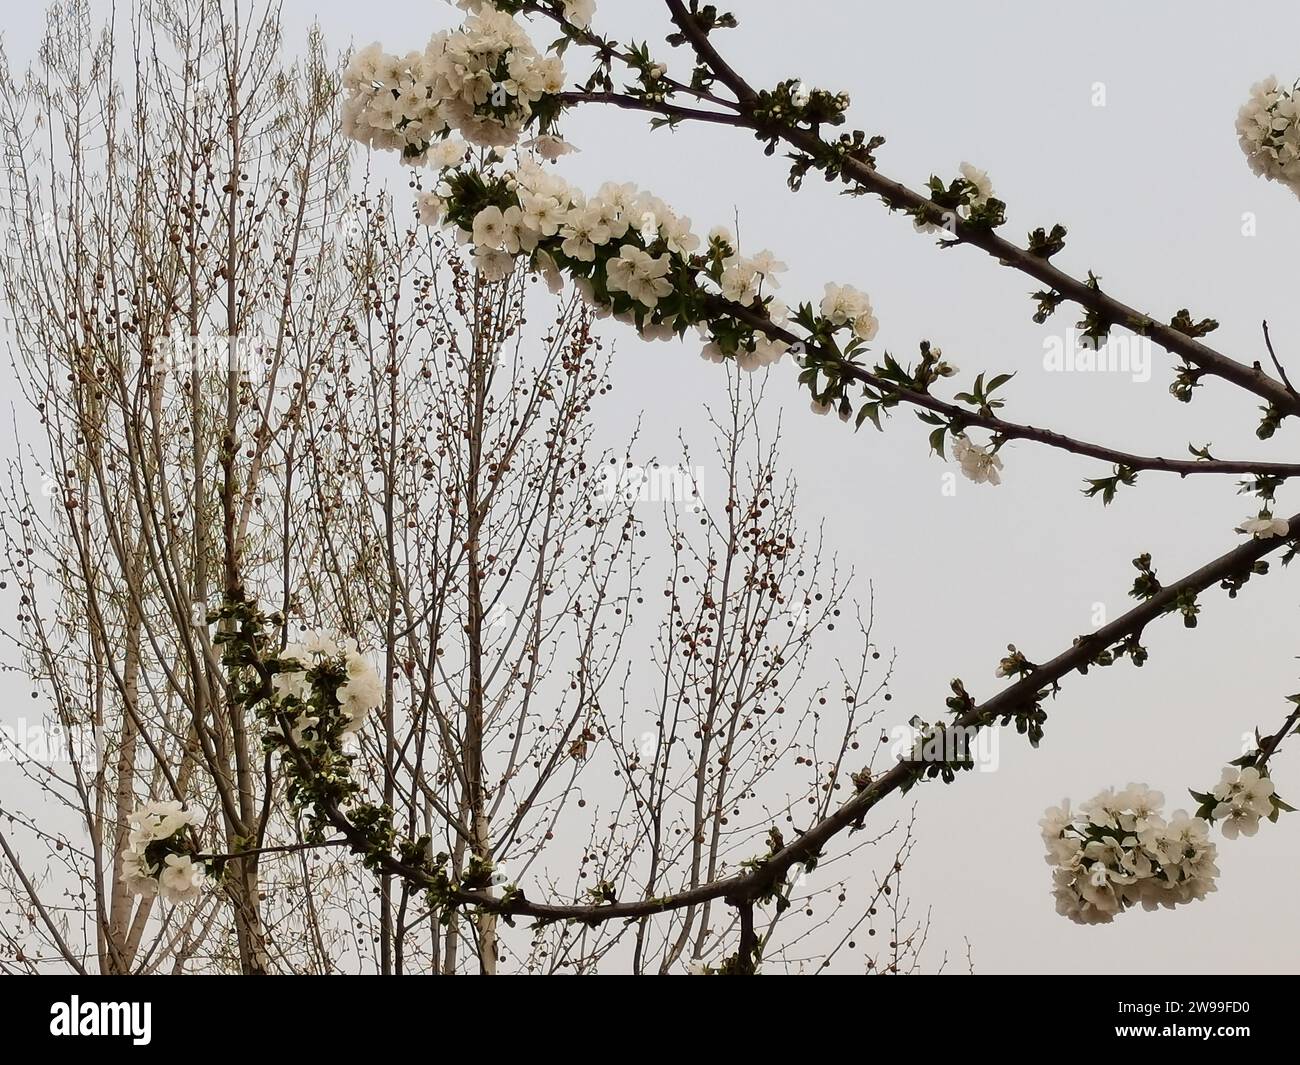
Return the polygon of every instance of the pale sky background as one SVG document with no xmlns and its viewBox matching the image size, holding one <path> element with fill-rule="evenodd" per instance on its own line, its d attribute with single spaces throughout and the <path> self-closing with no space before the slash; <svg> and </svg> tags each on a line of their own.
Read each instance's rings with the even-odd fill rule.
<svg viewBox="0 0 1300 1065">
<path fill-rule="evenodd" d="M 1166 321 L 1181 306 L 1222 322 L 1211 343 L 1241 361 L 1266 359 L 1259 322 L 1268 317 L 1279 351 L 1300 374 L 1300 301 L 1296 301 L 1300 205 L 1289 190 L 1252 176 L 1237 145 L 1232 122 L 1252 83 L 1271 72 L 1288 82 L 1300 74 L 1300 8 L 1288 3 L 1120 2 L 891 5 L 825 0 L 746 0 L 732 5 L 743 25 L 717 39 L 734 66 L 757 85 L 792 76 L 853 96 L 850 125 L 887 136 L 878 158 L 881 171 L 918 187 L 933 172 L 950 179 L 964 159 L 988 171 L 1009 212 L 1008 237 L 1062 221 L 1071 233 L 1057 265 L 1080 277 L 1093 268 L 1107 291 Z M 946 948 L 959 969 L 968 936 L 978 972 L 1294 972 L 1300 969 L 1300 814 L 1263 827 L 1255 839 L 1219 840 L 1219 892 L 1178 911 L 1124 913 L 1110 926 L 1079 928 L 1055 914 L 1036 823 L 1046 806 L 1138 780 L 1164 792 L 1171 808 L 1190 804 L 1186 788 L 1208 789 L 1254 725 L 1275 730 L 1298 682 L 1295 568 L 1250 583 L 1235 602 L 1209 591 L 1196 631 L 1168 618 L 1145 634 L 1152 658 L 1140 671 L 1127 664 L 1066 680 L 1037 753 L 1010 729 L 1002 735 L 1000 769 L 890 799 L 880 816 L 900 816 L 917 797 L 920 841 L 906 878 L 916 904 L 932 906 L 931 962 Z M 774 414 L 784 404 L 785 464 L 799 478 L 805 527 L 827 518 L 828 542 L 857 574 L 860 597 L 874 581 L 878 639 L 898 652 L 892 721 L 938 716 L 955 675 L 980 699 L 998 689 L 993 670 L 1009 640 L 1040 662 L 1090 628 L 1096 602 L 1113 618 L 1127 607 L 1135 555 L 1151 550 L 1162 579 L 1179 577 L 1240 541 L 1233 529 L 1253 508 L 1231 479 L 1145 476 L 1107 509 L 1079 494 L 1083 477 L 1108 474 L 1106 466 L 1019 442 L 1004 448 L 1004 483 L 940 491 L 950 465 L 927 455 L 924 427 L 904 413 L 881 435 L 813 417 L 786 361 L 768 387 Z M 564 160 L 562 173 L 580 186 L 633 179 L 690 216 L 701 233 L 738 215 L 746 248 L 769 247 L 791 266 L 782 291 L 792 306 L 837 280 L 869 292 L 882 328 L 873 347 L 912 360 L 922 337 L 938 344 L 968 382 L 980 370 L 1019 372 L 1004 392 L 1007 416 L 1135 451 L 1185 457 L 1187 443 L 1213 443 L 1217 457 L 1294 456 L 1300 432 L 1292 423 L 1265 446 L 1255 440 L 1256 401 L 1212 382 L 1187 406 L 1168 397 L 1172 360 L 1156 348 L 1149 382 L 1118 374 L 1046 374 L 1043 345 L 1079 318 L 1068 306 L 1041 327 L 1031 321 L 1033 282 L 969 248 L 943 252 L 873 199 L 846 200 L 816 177 L 796 196 L 785 189 L 786 167 L 743 133 L 700 127 L 651 134 L 642 115 L 587 107 L 569 118 L 564 132 L 583 152 Z M 695 344 L 648 345 L 613 325 L 615 391 L 601 411 L 610 446 L 643 413 L 642 452 L 673 462 L 680 428 L 703 454 L 707 435 L 702 404 L 724 395 L 720 371 L 698 359 Z M 316 18 L 334 48 L 377 40 L 401 54 L 461 18 L 453 7 L 428 0 L 284 0 L 285 43 L 294 48 Z M 656 0 L 600 0 L 597 27 L 669 54 L 664 6 Z M 0 22 L 15 66 L 27 61 L 41 24 L 41 4 L 8 5 Z M 1300 757 L 1292 749 L 1274 762 L 1279 794 L 1300 806 Z M 1296 511 L 1300 497 L 1283 489 L 1278 513 Z M 1257 235 L 1242 236 L 1243 213 L 1256 215 Z M 1105 83 L 1105 107 L 1092 106 L 1096 82 Z"/>
</svg>

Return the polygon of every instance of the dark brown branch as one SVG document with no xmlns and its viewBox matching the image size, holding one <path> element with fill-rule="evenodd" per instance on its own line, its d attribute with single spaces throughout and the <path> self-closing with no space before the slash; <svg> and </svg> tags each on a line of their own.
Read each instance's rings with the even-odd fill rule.
<svg viewBox="0 0 1300 1065">
<path fill-rule="evenodd" d="M 726 62 L 713 46 L 706 34 L 680 0 L 666 0 L 672 19 L 689 42 L 703 64 L 709 68 L 719 80 L 731 90 L 742 104 L 748 104 L 757 99 L 757 95 L 749 84 Z"/>
<path fill-rule="evenodd" d="M 805 350 L 833 359 L 838 370 L 846 376 L 877 389 L 887 396 L 961 421 L 965 424 L 991 430 L 1009 439 L 1024 439 L 1072 453 L 1099 459 L 1139 470 L 1177 473 L 1181 476 L 1204 473 L 1270 475 L 1286 479 L 1300 475 L 1300 464 L 1242 460 L 1184 460 L 1134 454 L 1076 439 L 1057 432 L 981 414 L 971 409 L 885 380 L 858 366 L 832 356 L 823 349 L 804 340 L 749 308 L 718 297 L 709 301 L 720 312 L 744 322 L 770 338 L 792 345 L 801 344 Z"/>
<path fill-rule="evenodd" d="M 782 882 L 792 867 L 816 858 L 831 839 L 857 824 L 886 796 L 914 782 L 924 772 L 925 764 L 900 762 L 754 869 L 668 896 L 599 905 L 535 903 L 518 894 L 509 899 L 453 887 L 448 896 L 453 902 L 503 914 L 532 917 L 543 921 L 570 920 L 600 923 L 664 913 L 721 898 L 735 903 L 762 898 Z M 1070 673 L 1087 668 L 1100 652 L 1142 632 L 1149 623 L 1174 609 L 1182 595 L 1200 593 L 1224 579 L 1249 573 L 1256 562 L 1288 543 L 1287 537 L 1249 540 L 1160 591 L 1109 624 L 1073 642 L 1073 646 L 955 720 L 954 725 L 975 728 L 990 726 L 998 717 L 1035 702 L 1040 692 L 1051 688 Z M 371 850 L 366 836 L 334 805 L 321 812 L 360 851 Z M 378 858 L 380 868 L 420 886 L 430 886 L 428 873 L 384 854 Z M 1300 513 L 1290 519 L 1292 528 L 1300 529 Z"/>
<path fill-rule="evenodd" d="M 1166 350 L 1181 357 L 1208 374 L 1227 380 L 1292 414 L 1300 416 L 1300 398 L 1257 366 L 1240 363 L 1191 337 L 1111 297 L 1053 266 L 1049 261 L 1000 237 L 995 231 L 953 217 L 951 235 L 960 242 L 980 248 L 1002 263 L 1038 280 L 1074 302 L 1099 315 L 1107 323 L 1122 326 L 1150 338 Z M 925 209 L 931 211 L 938 209 L 927 197 L 879 174 L 874 168 L 855 160 L 846 160 L 844 168 L 860 186 L 880 196 L 888 206 L 902 210 Z M 822 154 L 829 148 L 821 137 L 808 131 L 784 127 L 774 131 L 789 145 L 814 154 Z"/>
<path fill-rule="evenodd" d="M 972 224 L 953 215 L 949 234 L 958 242 L 980 248 L 1001 262 L 1052 288 L 1067 299 L 1097 314 L 1102 320 L 1150 337 L 1155 343 L 1208 374 L 1227 380 L 1293 415 L 1300 415 L 1300 396 L 1283 382 L 1271 378 L 1258 366 L 1241 363 L 1162 322 L 1135 309 L 1051 265 L 1049 261 L 1001 237 L 991 229 Z M 823 157 L 832 149 L 819 134 L 796 127 L 758 123 L 746 108 L 754 93 L 707 41 L 687 13 L 683 30 L 703 62 L 741 97 L 742 107 L 737 114 L 700 111 L 615 93 L 566 93 L 561 97 L 567 105 L 588 102 L 612 104 L 625 109 L 642 110 L 678 119 L 729 125 L 776 138 L 816 158 Z M 928 197 L 884 176 L 864 162 L 846 158 L 842 169 L 862 188 L 877 195 L 893 210 L 933 212 L 940 209 Z M 686 11 L 678 0 L 666 0 L 675 20 Z M 542 12 L 564 24 L 553 12 Z"/>
<path fill-rule="evenodd" d="M 567 92 L 558 94 L 558 98 L 566 107 L 581 103 L 602 103 L 629 110 L 649 111 L 670 119 L 682 121 L 695 121 L 739 127 L 744 127 L 744 121 L 734 113 L 700 110 L 667 103 L 657 103 L 650 105 L 640 97 L 614 92 Z"/>
<path fill-rule="evenodd" d="M 315 843 L 304 843 L 253 848 L 244 851 L 229 853 L 200 853 L 192 855 L 195 860 L 206 862 L 213 861 L 231 861 L 252 856 L 282 853 L 294 853 L 328 847 L 345 846 L 350 845 L 347 839 L 337 839 Z"/>
</svg>

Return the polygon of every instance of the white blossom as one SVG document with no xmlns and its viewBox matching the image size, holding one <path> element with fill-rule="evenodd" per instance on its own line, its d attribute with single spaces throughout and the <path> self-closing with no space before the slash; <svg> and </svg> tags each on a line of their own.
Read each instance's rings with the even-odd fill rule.
<svg viewBox="0 0 1300 1065">
<path fill-rule="evenodd" d="M 828 283 L 825 288 L 825 294 L 821 304 L 821 314 L 837 326 L 851 324 L 854 335 L 865 342 L 874 338 L 878 330 L 878 322 L 873 313 L 870 301 L 867 296 L 851 286 Z"/>
<path fill-rule="evenodd" d="M 992 197 L 993 189 L 991 181 L 987 173 L 967 162 L 962 162 L 959 169 L 962 176 L 965 180 L 975 187 L 975 192 L 970 195 L 971 206 L 982 206 Z"/>
<path fill-rule="evenodd" d="M 1063 799 L 1060 807 L 1049 807 L 1045 812 L 1044 816 L 1039 822 L 1044 840 L 1055 839 L 1070 825 L 1076 816 L 1071 809 L 1069 799 Z"/>
<path fill-rule="evenodd" d="M 723 296 L 733 302 L 748 307 L 757 298 L 759 277 L 753 265 L 747 260 L 733 255 L 724 261 L 720 284 Z"/>
<path fill-rule="evenodd" d="M 420 194 L 417 200 L 418 218 L 421 224 L 432 226 L 439 224 L 446 210 L 445 201 L 435 193 L 426 192 Z"/>
<path fill-rule="evenodd" d="M 164 864 L 158 877 L 159 893 L 167 902 L 176 903 L 192 900 L 198 896 L 207 879 L 205 867 L 200 863 L 195 863 L 190 855 L 170 854 L 164 858 Z"/>
<path fill-rule="evenodd" d="M 536 248 L 540 236 L 528 223 L 519 207 L 511 206 L 502 214 L 503 236 L 503 250 L 513 256 L 532 252 Z"/>
<path fill-rule="evenodd" d="M 954 459 L 960 464 L 963 474 L 976 484 L 989 483 L 998 486 L 1001 482 L 1001 472 L 1003 464 L 999 456 L 985 447 L 974 444 L 963 433 L 954 439 L 952 449 Z"/>
<path fill-rule="evenodd" d="M 428 151 L 428 159 L 431 165 L 443 169 L 454 168 L 464 163 L 468 155 L 469 148 L 465 141 L 452 137 L 435 143 Z"/>
<path fill-rule="evenodd" d="M 514 268 L 515 262 L 514 257 L 505 251 L 487 248 L 480 248 L 475 251 L 474 258 L 475 269 L 484 281 L 491 283 L 502 281 L 510 275 Z"/>
<path fill-rule="evenodd" d="M 962 178 L 974 188 L 968 195 L 968 205 L 960 206 L 953 213 L 945 212 L 949 217 L 953 215 L 964 220 L 969 218 L 971 208 L 984 206 L 992 197 L 994 188 L 987 172 L 963 161 L 958 168 Z M 914 227 L 918 232 L 927 233 L 936 232 L 948 227 L 918 218 L 914 222 Z"/>
<path fill-rule="evenodd" d="M 544 237 L 556 236 L 566 219 L 566 211 L 558 198 L 543 193 L 525 192 L 520 195 L 520 206 L 523 212 L 524 224 Z"/>
<path fill-rule="evenodd" d="M 669 251 L 683 256 L 693 254 L 700 246 L 699 237 L 693 232 L 690 218 L 680 216 L 672 212 L 669 212 L 659 220 L 658 234 Z"/>
<path fill-rule="evenodd" d="M 611 232 L 602 212 L 594 208 L 571 210 L 565 223 L 559 232 L 564 238 L 561 248 L 564 254 L 579 261 L 594 262 L 597 247 L 608 243 L 611 238 Z"/>
<path fill-rule="evenodd" d="M 589 29 L 595 10 L 595 0 L 563 0 L 563 11 L 565 19 L 582 29 Z"/>
<path fill-rule="evenodd" d="M 290 736 L 294 744 L 300 747 L 309 746 L 315 741 L 315 737 L 307 735 L 313 729 L 320 724 L 321 718 L 304 710 L 298 713 L 290 726 Z M 268 731 L 283 736 L 283 728 L 278 724 L 270 727 Z"/>
<path fill-rule="evenodd" d="M 197 816 L 191 811 L 185 810 L 179 800 L 146 803 L 131 814 L 128 820 L 132 828 L 131 837 L 135 842 L 150 842 L 168 838 L 181 831 L 186 827 L 197 823 Z"/>
<path fill-rule="evenodd" d="M 485 208 L 476 215 L 473 222 L 473 240 L 476 247 L 494 250 L 502 250 L 505 239 L 505 225 L 503 213 L 499 207 L 490 206 Z"/>
<path fill-rule="evenodd" d="M 272 686 L 275 699 L 282 702 L 289 699 L 293 699 L 305 702 L 309 697 L 311 688 L 306 669 L 291 669 L 287 668 L 275 674 L 272 680 Z"/>
<path fill-rule="evenodd" d="M 787 269 L 786 264 L 777 260 L 772 252 L 764 250 L 752 258 L 746 258 L 734 253 L 723 260 L 720 284 L 723 296 L 730 301 L 746 306 L 753 304 L 758 297 L 764 284 L 779 287 L 776 274 Z"/>
<path fill-rule="evenodd" d="M 522 147 L 534 150 L 543 158 L 549 161 L 555 161 L 564 156 L 579 151 L 576 147 L 558 136 L 547 134 L 536 137 L 523 143 Z"/>
<path fill-rule="evenodd" d="M 128 893 L 145 897 L 154 897 L 158 892 L 157 867 L 149 864 L 142 850 L 132 848 L 123 852 L 120 878 Z"/>
<path fill-rule="evenodd" d="M 344 729 L 344 733 L 359 731 L 367 715 L 382 703 L 384 696 L 382 683 L 369 658 L 356 651 L 351 651 L 346 654 L 347 681 L 338 688 L 337 695 L 341 709 L 349 720 Z"/>
<path fill-rule="evenodd" d="M 286 668 L 291 661 L 305 667 L 333 661 L 344 673 L 344 680 L 337 688 L 336 697 L 344 722 L 342 732 L 346 735 L 360 730 L 367 715 L 382 703 L 384 694 L 382 684 L 369 658 L 359 651 L 353 639 L 337 641 L 312 633 L 297 644 L 288 646 L 280 655 L 281 669 L 272 681 L 277 700 L 281 691 L 301 692 L 300 699 L 305 702 L 311 693 L 307 673 L 302 669 Z M 304 733 L 320 724 L 320 716 L 299 709 L 291 726 L 291 736 L 296 744 L 304 745 L 304 741 L 311 742 Z M 514 258 L 503 252 L 488 252 L 500 256 L 513 267 Z M 282 735 L 280 727 L 275 725 L 271 731 Z M 286 674 L 292 679 L 288 681 L 280 681 Z"/>
<path fill-rule="evenodd" d="M 724 226 L 715 226 L 708 234 L 708 240 L 709 244 L 718 243 L 726 246 L 734 250 L 736 242 L 735 238 L 729 229 Z"/>
<path fill-rule="evenodd" d="M 547 285 L 549 291 L 553 294 L 557 294 L 563 290 L 563 276 L 553 257 L 547 252 L 538 252 L 535 261 L 535 267 Z"/>
<path fill-rule="evenodd" d="M 1290 530 L 1288 519 L 1273 518 L 1270 514 L 1247 518 L 1237 530 L 1258 539 L 1265 539 L 1273 537 L 1288 537 Z"/>
</svg>

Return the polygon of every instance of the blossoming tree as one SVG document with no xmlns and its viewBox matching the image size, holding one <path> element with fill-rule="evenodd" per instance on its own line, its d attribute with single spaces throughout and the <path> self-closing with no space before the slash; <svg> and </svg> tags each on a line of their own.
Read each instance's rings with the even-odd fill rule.
<svg viewBox="0 0 1300 1065">
<path fill-rule="evenodd" d="M 178 75 L 151 51 L 124 123 L 108 43 L 91 50 L 85 4 L 68 0 L 42 81 L 5 84 L 6 136 L 32 168 L 6 210 L 24 243 L 4 274 L 54 486 L 51 519 L 20 483 L 7 494 L 7 571 L 25 596 L 15 644 L 67 727 L 106 735 L 109 758 L 92 774 L 44 775 L 92 841 L 63 860 L 63 837 L 26 818 L 33 839 L 57 843 L 39 877 L 5 834 L 3 886 L 42 944 L 75 970 L 150 971 L 158 967 L 329 972 L 373 959 L 379 972 L 626 970 L 753 974 L 764 964 L 829 963 L 838 946 L 805 959 L 791 915 L 843 920 L 842 945 L 886 908 L 895 930 L 880 970 L 908 971 L 924 940 L 924 921 L 906 931 L 897 888 L 912 838 L 876 808 L 924 780 L 956 781 L 980 731 L 1010 724 L 1036 746 L 1062 680 L 1125 659 L 1142 666 L 1145 627 L 1170 614 L 1195 627 L 1200 597 L 1218 586 L 1231 595 L 1297 552 L 1298 520 L 1275 509 L 1296 462 L 1147 455 L 1007 417 L 1009 373 L 988 368 L 948 395 L 960 370 L 924 340 L 913 362 L 872 350 L 880 325 L 867 294 L 839 281 L 784 302 L 778 253 L 748 249 L 724 226 L 700 235 L 681 211 L 629 183 L 580 190 L 563 177 L 565 113 L 592 104 L 645 114 L 655 129 L 694 123 L 751 131 L 767 156 L 786 153 L 792 192 L 814 173 L 902 214 L 940 246 L 972 248 L 1034 279 L 1037 322 L 1075 304 L 1094 343 L 1118 327 L 1147 336 L 1174 358 L 1176 400 L 1217 381 L 1260 403 L 1262 440 L 1300 410 L 1283 362 L 1239 361 L 1207 344 L 1213 319 L 1145 313 L 1056 265 L 1067 232 L 1042 224 L 1016 244 L 988 174 L 969 164 L 914 188 L 880 171 L 882 138 L 847 126 L 849 97 L 793 78 L 759 89 L 726 60 L 719 44 L 736 17 L 699 0 L 665 0 L 666 54 L 601 35 L 593 0 L 461 0 L 465 24 L 400 57 L 371 45 L 336 80 L 316 38 L 302 67 L 276 70 L 274 13 L 252 30 L 211 0 L 177 5 L 161 37 Z M 799 530 L 773 439 L 761 448 L 753 372 L 791 360 L 815 413 L 882 430 L 903 410 L 925 423 L 930 450 L 995 491 L 1012 442 L 1081 455 L 1109 465 L 1085 490 L 1105 503 L 1144 476 L 1240 477 L 1259 505 L 1236 532 L 1246 539 L 1178 580 L 1161 579 L 1149 554 L 1135 559 L 1134 608 L 1040 662 L 1011 645 L 994 671 L 1007 685 L 980 701 L 957 679 L 944 711 L 913 715 L 917 745 L 890 759 L 865 734 L 889 697 L 867 617 L 832 682 L 808 675 L 809 647 L 848 606 L 843 585 Z M 649 682 L 627 665 L 628 616 L 643 606 L 642 524 L 623 493 L 603 491 L 589 414 L 608 387 L 592 319 L 612 318 L 646 341 L 692 341 L 720 371 L 717 443 L 726 498 L 669 512 L 662 626 Z M 1180 907 L 1213 891 L 1219 856 L 1212 832 L 1236 839 L 1290 809 L 1274 790 L 1269 761 L 1300 718 L 1294 707 L 1185 811 L 1137 783 L 1048 811 L 1041 823 L 1059 913 L 1079 923 L 1109 922 L 1129 908 Z M 1300 189 L 1300 135 L 1292 92 L 1263 81 L 1240 115 L 1241 142 L 1256 172 Z M 402 225 L 390 196 L 347 192 L 339 133 L 408 162 L 420 228 Z M 212 374 L 157 363 L 172 336 L 238 338 L 257 321 L 264 389 L 231 362 Z M 89 888 L 80 948 L 50 901 L 51 863 Z M 32 101 L 70 137 L 43 159 L 23 155 Z M 847 854 L 892 840 L 875 882 L 835 872 Z M 537 277 L 558 309 L 536 337 Z M 44 205 L 38 172 L 64 200 Z M 76 140 L 88 122 L 116 136 Z M 52 603 L 39 575 L 57 573 Z"/>
<path fill-rule="evenodd" d="M 1081 330 L 1095 346 L 1117 327 L 1149 338 L 1175 358 L 1174 398 L 1187 403 L 1209 381 L 1221 381 L 1262 401 L 1258 437 L 1268 440 L 1284 420 L 1300 413 L 1300 399 L 1264 330 L 1272 367 L 1235 359 L 1204 341 L 1218 324 L 1182 309 L 1167 318 L 1144 312 L 1103 291 L 1094 273 L 1081 279 L 1054 265 L 1068 235 L 1062 225 L 1036 226 L 1021 245 L 1002 236 L 1008 213 L 985 173 L 966 163 L 951 181 L 934 176 L 917 189 L 884 174 L 876 159 L 885 139 L 859 130 L 831 133 L 847 123 L 849 98 L 794 78 L 757 88 L 729 63 L 718 43 L 736 16 L 698 0 L 664 0 L 668 45 L 685 56 L 680 62 L 599 33 L 594 3 L 571 0 L 459 0 L 469 17 L 459 30 L 435 34 L 423 50 L 393 56 L 376 44 L 357 54 L 346 76 L 345 130 L 351 137 L 437 174 L 420 199 L 421 220 L 450 230 L 473 249 L 479 274 L 490 281 L 521 258 L 558 288 L 567 279 L 593 307 L 653 341 L 699 335 L 704 358 L 753 370 L 789 356 L 796 361 L 816 412 L 881 429 L 888 414 L 910 407 L 930 428 L 929 446 L 942 457 L 947 448 L 971 481 L 999 484 L 1005 444 L 1023 441 L 1108 462 L 1112 471 L 1089 481 L 1086 491 L 1106 503 L 1145 474 L 1239 476 L 1260 505 L 1236 530 L 1248 540 L 1175 582 L 1158 579 L 1149 554 L 1136 559 L 1135 608 L 1044 662 L 1033 663 L 1013 647 L 996 672 L 1013 683 L 981 703 L 954 681 L 949 718 L 925 726 L 934 733 L 1011 723 L 1036 745 L 1046 716 L 1043 706 L 1065 676 L 1126 657 L 1139 666 L 1147 659 L 1141 633 L 1162 615 L 1178 614 L 1194 628 L 1201 595 L 1218 584 L 1233 597 L 1248 579 L 1268 572 L 1267 556 L 1295 557 L 1297 517 L 1275 514 L 1275 495 L 1300 468 L 1292 462 L 1223 459 L 1195 446 L 1184 459 L 1141 454 L 1008 419 L 1002 391 L 1013 375 L 987 369 L 948 399 L 936 387 L 959 372 L 925 341 L 914 364 L 868 354 L 878 326 L 868 297 L 850 286 L 828 282 L 823 297 L 789 306 L 774 293 L 783 266 L 773 253 L 742 254 L 734 235 L 721 227 L 699 237 L 679 212 L 635 186 L 609 183 L 593 193 L 574 187 L 545 165 L 569 153 L 561 132 L 566 110 L 594 104 L 645 113 L 653 129 L 697 122 L 750 130 L 769 156 L 786 152 L 792 191 L 817 172 L 855 196 L 874 196 L 945 246 L 969 246 L 1034 279 L 1038 323 L 1072 303 L 1082 309 Z M 1211 791 L 1194 792 L 1198 816 L 1162 814 L 1163 797 L 1140 786 L 1104 791 L 1075 814 L 1067 806 L 1050 812 L 1042 824 L 1060 912 L 1079 922 L 1107 921 L 1135 902 L 1150 907 L 1194 900 L 1213 888 L 1216 852 L 1207 832 L 1214 822 L 1231 838 L 1290 808 L 1274 792 L 1268 761 L 1300 717 L 1300 695 L 1295 709 L 1229 766 Z M 742 925 L 735 966 L 747 972 L 756 960 L 746 914 L 790 868 L 813 865 L 834 836 L 857 824 L 889 793 L 908 790 L 923 774 L 951 776 L 962 760 L 938 766 L 905 760 L 880 778 L 857 777 L 857 794 L 745 874 L 703 889 L 737 907 Z M 1243 148 L 1255 172 L 1300 189 L 1300 140 L 1294 95 L 1271 79 L 1256 86 L 1237 123 Z M 695 903 L 697 893 L 593 908 L 542 908 L 534 913 L 603 921 Z M 559 39 L 543 52 L 528 34 L 533 28 Z M 582 64 L 582 76 L 572 86 L 560 63 Z M 497 150 L 486 166 L 464 143 Z M 515 163 L 499 151 L 505 146 L 532 152 Z M 986 444 L 971 439 L 970 429 L 988 433 Z"/>
</svg>

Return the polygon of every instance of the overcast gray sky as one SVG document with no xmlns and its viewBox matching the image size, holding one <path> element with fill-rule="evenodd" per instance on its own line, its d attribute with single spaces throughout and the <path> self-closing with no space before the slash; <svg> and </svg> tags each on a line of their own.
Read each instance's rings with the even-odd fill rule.
<svg viewBox="0 0 1300 1065">
<path fill-rule="evenodd" d="M 744 0 L 739 30 L 719 38 L 735 66 L 757 84 L 792 76 L 852 94 L 851 124 L 886 136 L 880 170 L 915 185 L 966 160 L 987 170 L 1008 208 L 1010 236 L 1061 221 L 1071 233 L 1058 265 L 1079 276 L 1093 269 L 1108 292 L 1166 320 L 1179 307 L 1220 320 L 1215 346 L 1246 362 L 1265 357 L 1259 321 L 1268 318 L 1281 353 L 1300 371 L 1300 301 L 1296 301 L 1300 205 L 1290 191 L 1252 176 L 1237 146 L 1232 122 L 1253 81 L 1273 72 L 1288 83 L 1300 74 L 1300 7 L 1284 3 L 1130 2 L 888 5 L 824 0 Z M 1036 823 L 1046 806 L 1138 780 L 1181 806 L 1188 787 L 1208 788 L 1253 726 L 1277 727 L 1296 681 L 1296 571 L 1252 582 L 1235 602 L 1210 592 L 1195 632 L 1167 620 L 1146 633 L 1152 660 L 1070 679 L 1054 704 L 1040 751 L 1004 733 L 998 769 L 888 800 L 894 815 L 918 797 L 921 842 L 908 869 L 913 898 L 933 908 L 932 944 L 958 957 L 968 936 L 978 972 L 1296 972 L 1300 815 L 1263 827 L 1255 838 L 1220 842 L 1218 893 L 1177 911 L 1126 913 L 1109 926 L 1078 928 L 1055 914 Z M 1083 477 L 1108 473 L 1103 465 L 1016 442 L 1004 449 L 1004 484 L 941 489 L 955 467 L 927 454 L 924 426 L 901 414 L 883 435 L 812 416 L 788 360 L 776 369 L 768 395 L 785 416 L 785 461 L 799 480 L 806 525 L 827 518 L 828 541 L 857 575 L 862 598 L 873 581 L 880 642 L 898 649 L 894 713 L 935 717 L 956 675 L 978 699 L 997 690 L 993 669 L 1010 640 L 1035 661 L 1051 657 L 1092 626 L 1096 603 L 1112 618 L 1125 609 L 1134 556 L 1150 550 L 1163 577 L 1179 576 L 1240 541 L 1232 529 L 1252 508 L 1231 479 L 1146 476 L 1107 510 L 1079 493 Z M 940 251 L 874 200 L 843 198 L 816 179 L 798 196 L 785 189 L 785 168 L 745 135 L 707 127 L 651 134 L 640 116 L 588 108 L 569 119 L 565 134 L 583 150 L 563 162 L 566 177 L 589 188 L 609 179 L 637 181 L 692 217 L 699 232 L 738 216 L 747 249 L 770 248 L 791 266 L 782 290 L 790 303 L 819 296 L 826 281 L 848 282 L 870 293 L 882 328 L 874 346 L 911 359 L 922 337 L 940 345 L 967 382 L 978 370 L 1019 372 L 1006 390 L 1007 416 L 1135 451 L 1181 456 L 1190 441 L 1231 457 L 1295 454 L 1294 424 L 1263 446 L 1254 437 L 1257 405 L 1239 391 L 1210 384 L 1187 406 L 1168 396 L 1171 360 L 1157 349 L 1148 382 L 1117 373 L 1045 373 L 1043 347 L 1079 317 L 1068 307 L 1042 327 L 1032 321 L 1031 281 L 973 250 Z M 722 376 L 689 345 L 647 345 L 613 325 L 615 391 L 603 410 L 610 445 L 637 414 L 646 414 L 641 450 L 672 462 L 679 428 L 700 445 L 708 438 L 701 405 L 722 392 Z M 376 41 L 402 53 L 461 18 L 453 7 L 428 0 L 284 0 L 286 39 L 292 47 L 316 18 L 335 47 Z M 597 26 L 623 37 L 661 42 L 667 29 L 658 0 L 600 0 Z M 37 39 L 40 4 L 8 5 L 2 22 L 12 61 L 23 63 Z M 1274 763 L 1279 792 L 1300 806 L 1300 757 L 1288 751 Z M 1283 490 L 1278 511 L 1290 514 L 1300 501 Z M 1245 212 L 1256 216 L 1255 236 L 1242 235 Z"/>
</svg>

